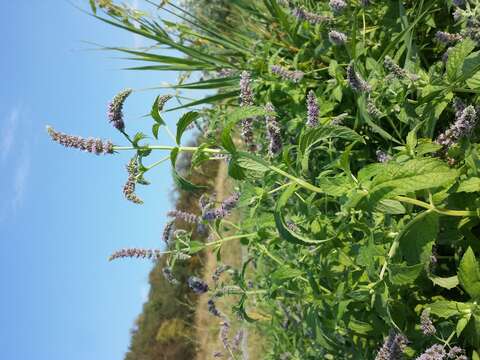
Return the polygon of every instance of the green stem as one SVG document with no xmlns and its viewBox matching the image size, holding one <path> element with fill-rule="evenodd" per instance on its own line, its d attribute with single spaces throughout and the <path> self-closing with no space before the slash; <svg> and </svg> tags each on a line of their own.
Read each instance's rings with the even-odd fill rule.
<svg viewBox="0 0 480 360">
<path fill-rule="evenodd" d="M 323 193 L 323 191 L 319 188 L 309 183 L 290 174 L 272 165 L 266 165 L 269 169 L 278 173 L 279 174 L 284 176 L 288 178 L 299 185 L 307 189 L 317 193 Z"/>
<path fill-rule="evenodd" d="M 419 206 L 428 210 L 431 210 L 437 213 L 448 216 L 463 217 L 471 217 L 480 216 L 480 212 L 479 209 L 474 211 L 462 210 L 458 210 L 440 209 L 428 203 L 415 199 L 407 197 L 401 196 L 397 196 L 393 198 L 398 201 L 415 205 Z"/>
<path fill-rule="evenodd" d="M 179 151 L 191 152 L 194 152 L 198 150 L 198 147 L 175 146 L 153 145 L 147 145 L 143 146 L 136 147 L 132 146 L 114 146 L 113 149 L 115 151 L 138 150 L 168 150 L 170 151 L 178 147 Z M 224 152 L 220 149 L 211 149 L 206 148 L 201 150 L 208 153 L 222 153 Z"/>
<path fill-rule="evenodd" d="M 250 233 L 248 234 L 236 235 L 223 238 L 222 238 L 218 240 L 207 243 L 205 243 L 205 247 L 218 245 L 228 241 L 249 237 L 255 236 L 258 234 L 256 233 Z"/>
<path fill-rule="evenodd" d="M 168 157 L 165 157 L 154 163 L 147 167 L 146 166 L 146 171 L 148 171 L 157 166 L 170 159 L 170 156 L 166 156 Z"/>
<path fill-rule="evenodd" d="M 397 250 L 399 246 L 399 237 L 396 237 L 392 243 L 391 247 L 389 251 L 388 256 L 383 265 L 379 275 L 381 281 L 382 280 L 383 280 L 384 275 L 388 265 L 389 260 L 395 255 Z"/>
</svg>

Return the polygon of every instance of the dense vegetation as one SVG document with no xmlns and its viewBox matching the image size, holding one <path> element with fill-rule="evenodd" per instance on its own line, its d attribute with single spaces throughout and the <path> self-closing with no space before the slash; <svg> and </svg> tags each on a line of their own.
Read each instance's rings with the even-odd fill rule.
<svg viewBox="0 0 480 360">
<path fill-rule="evenodd" d="M 208 309 L 228 331 L 231 315 L 219 312 L 215 304 L 220 297 L 234 295 L 239 298 L 232 311 L 246 322 L 255 323 L 267 338 L 264 359 L 480 359 L 480 223 L 480 192 L 477 97 L 480 92 L 480 5 L 477 0 L 388 1 L 230 0 L 221 18 L 186 9 L 164 0 L 162 10 L 178 16 L 178 22 L 163 21 L 154 14 L 142 13 L 108 1 L 101 4 L 108 16 L 95 15 L 109 24 L 152 40 L 150 49 L 118 49 L 141 63 L 135 70 L 186 72 L 175 89 L 215 89 L 218 93 L 177 108 L 210 107 L 186 113 L 178 120 L 174 146 L 154 145 L 141 133 L 127 135 L 120 111 L 127 94 L 122 93 L 112 102 L 110 120 L 125 135 L 127 146 L 77 138 L 49 130 L 54 141 L 95 153 L 134 152 L 125 195 L 136 202 L 135 187 L 153 167 L 142 163 L 160 151 L 169 151 L 175 182 L 200 203 L 177 215 L 193 227 L 174 233 L 167 256 L 167 279 L 176 284 L 181 262 L 203 250 L 214 251 L 221 260 L 221 248 L 226 242 L 239 241 L 248 255 L 241 268 L 229 270 L 221 282 L 190 276 L 187 282 L 193 292 L 210 298 Z M 207 189 L 197 181 L 190 181 L 175 168 L 180 153 L 192 153 L 192 170 L 211 161 L 227 161 L 229 177 L 236 180 L 237 191 L 220 204 L 202 193 Z M 182 134 L 194 121 L 203 124 L 204 141 L 197 146 L 182 146 Z M 161 94 L 151 108 L 153 139 L 164 125 L 161 114 L 169 97 Z M 225 350 L 215 356 L 241 359 L 243 349 L 221 332 Z M 133 249 L 117 252 L 113 257 L 133 256 L 156 257 L 160 251 Z M 209 237 L 204 243 L 190 236 L 189 230 L 208 229 Z M 235 207 L 241 212 L 241 222 L 233 224 L 227 219 Z M 162 49 L 176 49 L 180 56 L 164 55 Z M 197 72 L 203 77 L 190 77 Z"/>
</svg>

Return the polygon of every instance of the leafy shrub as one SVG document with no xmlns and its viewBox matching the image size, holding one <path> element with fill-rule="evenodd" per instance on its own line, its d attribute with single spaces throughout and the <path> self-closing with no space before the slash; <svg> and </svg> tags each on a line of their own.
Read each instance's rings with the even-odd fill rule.
<svg viewBox="0 0 480 360">
<path fill-rule="evenodd" d="M 263 357 L 274 359 L 398 359 L 402 357 L 422 359 L 465 358 L 464 352 L 475 359 L 480 359 L 480 273 L 479 194 L 480 190 L 477 98 L 480 91 L 479 5 L 478 1 L 354 1 L 332 0 L 328 2 L 260 0 L 256 1 L 232 0 L 228 26 L 193 16 L 175 5 L 165 5 L 183 21 L 161 23 L 149 15 L 110 12 L 106 22 L 152 40 L 157 45 L 180 51 L 183 57 L 161 55 L 154 46 L 150 52 L 119 49 L 149 64 L 135 68 L 141 70 L 207 71 L 212 77 L 177 85 L 178 89 L 218 89 L 217 94 L 180 106 L 184 108 L 213 103 L 210 109 L 186 112 L 178 122 L 175 146 L 150 145 L 142 134 L 126 137 L 129 147 L 72 138 L 49 130 L 53 138 L 64 145 L 94 152 L 135 151 L 130 186 L 152 169 L 143 165 L 143 160 L 160 150 L 170 151 L 174 179 L 182 189 L 199 194 L 205 187 L 187 180 L 175 168 L 178 153 L 192 152 L 192 167 L 226 157 L 230 176 L 237 181 L 238 192 L 221 204 L 204 197 L 198 213 L 178 215 L 198 228 L 210 230 L 210 238 L 205 243 L 190 239 L 189 233 L 178 233 L 168 255 L 174 271 L 177 260 L 206 249 L 218 252 L 226 241 L 240 241 L 249 255 L 241 269 L 234 269 L 229 283 L 190 278 L 189 285 L 196 293 L 209 293 L 211 315 L 222 317 L 228 325 L 226 315 L 215 312 L 214 299 L 232 294 L 241 296 L 233 312 L 262 328 L 270 346 Z M 181 138 L 187 126 L 200 119 L 205 123 L 206 141 L 194 147 L 181 146 Z M 153 137 L 164 124 L 161 115 L 164 97 L 159 97 L 152 108 Z M 236 205 L 242 215 L 241 224 L 229 224 L 228 215 Z M 134 251 L 123 255 L 155 257 L 161 252 Z M 225 354 L 236 358 L 233 343 L 225 339 Z M 238 235 L 222 235 L 234 227 Z M 265 316 L 252 318 L 254 312 Z M 253 280 L 245 275 L 255 273 Z"/>
</svg>

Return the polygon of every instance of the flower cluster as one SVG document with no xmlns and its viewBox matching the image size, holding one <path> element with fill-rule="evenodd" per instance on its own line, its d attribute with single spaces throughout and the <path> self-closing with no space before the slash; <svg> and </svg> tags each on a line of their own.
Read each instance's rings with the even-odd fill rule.
<svg viewBox="0 0 480 360">
<path fill-rule="evenodd" d="M 162 95 L 158 97 L 158 104 L 157 102 L 158 109 L 159 111 L 163 111 L 165 104 L 174 96 L 166 94 L 168 95 Z"/>
<path fill-rule="evenodd" d="M 347 81 L 352 90 L 354 90 L 360 92 L 367 92 L 367 93 L 371 91 L 371 88 L 369 84 L 365 81 L 355 72 L 354 65 L 353 61 L 348 65 L 347 70 Z"/>
<path fill-rule="evenodd" d="M 422 311 L 420 319 L 421 323 L 421 329 L 424 335 L 431 336 L 435 335 L 436 331 L 436 329 L 430 317 L 430 310 L 426 309 Z"/>
<path fill-rule="evenodd" d="M 367 105 L 367 112 L 372 118 L 377 119 L 381 117 L 382 117 L 383 114 L 382 113 L 376 106 L 373 100 L 369 99 L 368 98 Z"/>
<path fill-rule="evenodd" d="M 437 143 L 441 144 L 446 149 L 452 146 L 456 143 L 462 138 L 470 135 L 477 123 L 477 114 L 475 108 L 471 105 L 466 107 L 462 110 L 456 110 L 456 120 L 445 132 L 440 134 L 437 139 Z"/>
<path fill-rule="evenodd" d="M 135 258 L 158 259 L 161 255 L 161 251 L 157 249 L 151 249 L 131 248 L 125 248 L 119 250 L 115 252 L 109 257 L 109 261 L 121 258 Z"/>
<path fill-rule="evenodd" d="M 217 283 L 221 275 L 222 274 L 226 271 L 230 270 L 232 268 L 228 265 L 222 265 L 218 267 L 217 267 L 213 275 L 212 276 L 212 280 Z"/>
<path fill-rule="evenodd" d="M 429 348 L 422 354 L 418 357 L 417 356 L 416 360 L 443 360 L 446 355 L 446 352 L 443 346 L 438 344 L 435 344 Z"/>
<path fill-rule="evenodd" d="M 307 120 L 306 125 L 309 127 L 314 127 L 318 126 L 319 122 L 319 108 L 316 96 L 314 91 L 310 90 L 308 93 L 307 98 Z"/>
<path fill-rule="evenodd" d="M 137 162 L 135 158 L 133 158 L 126 167 L 128 175 L 127 180 L 123 188 L 123 193 L 126 199 L 136 204 L 143 204 L 143 201 L 137 196 L 135 192 L 137 180 L 138 172 L 138 167 Z"/>
<path fill-rule="evenodd" d="M 347 7 L 347 3 L 343 0 L 330 0 L 329 3 L 329 5 L 331 9 L 335 14 L 339 14 L 341 12 Z"/>
<path fill-rule="evenodd" d="M 169 267 L 164 267 L 162 270 L 162 272 L 165 278 L 169 283 L 173 285 L 177 285 L 179 283 L 178 281 L 174 276 L 171 268 Z"/>
<path fill-rule="evenodd" d="M 120 131 L 124 131 L 125 126 L 123 118 L 123 106 L 128 96 L 132 93 L 132 89 L 125 89 L 118 93 L 108 105 L 108 113 L 107 113 L 109 120 L 115 128 Z"/>
<path fill-rule="evenodd" d="M 453 346 L 447 354 L 447 358 L 449 359 L 458 360 L 468 360 L 467 356 L 465 355 L 465 351 L 459 347 L 457 346 Z"/>
<path fill-rule="evenodd" d="M 174 231 L 175 225 L 175 221 L 173 220 L 167 223 L 163 231 L 162 236 L 162 240 L 168 245 L 172 237 Z"/>
<path fill-rule="evenodd" d="M 240 78 L 240 106 L 244 107 L 248 106 L 252 106 L 254 104 L 253 97 L 253 93 L 251 87 L 251 79 L 250 75 L 247 71 L 243 71 Z M 253 123 L 253 118 L 247 118 L 242 120 L 241 124 L 242 130 L 242 135 L 244 140 L 247 147 L 250 152 L 254 152 L 258 149 L 254 142 Z"/>
<path fill-rule="evenodd" d="M 187 223 L 193 224 L 197 224 L 200 220 L 198 216 L 194 214 L 178 210 L 172 210 L 168 212 L 167 211 L 167 216 L 170 217 L 181 220 Z"/>
<path fill-rule="evenodd" d="M 381 163 L 385 163 L 392 159 L 391 158 L 385 151 L 381 150 L 377 150 L 376 153 L 377 161 Z"/>
<path fill-rule="evenodd" d="M 210 298 L 207 303 L 208 311 L 210 313 L 214 316 L 218 317 L 222 317 L 222 313 L 217 309 L 215 302 L 213 298 Z"/>
<path fill-rule="evenodd" d="M 267 137 L 269 141 L 268 152 L 269 150 L 269 156 L 273 157 L 277 155 L 282 149 L 282 143 L 280 131 L 280 127 L 275 115 L 275 109 L 271 103 L 267 103 L 265 109 L 269 114 L 265 115 L 265 120 L 267 133 Z"/>
<path fill-rule="evenodd" d="M 100 139 L 95 139 L 91 138 L 85 139 L 81 137 L 77 136 L 68 135 L 60 132 L 55 131 L 52 127 L 48 126 L 47 130 L 52 140 L 68 148 L 74 148 L 91 153 L 98 155 L 103 154 L 111 154 L 114 152 L 113 148 L 113 144 L 109 141 L 104 141 Z"/>
<path fill-rule="evenodd" d="M 219 219 L 226 217 L 233 209 L 237 205 L 240 195 L 239 193 L 235 193 L 223 201 L 220 207 L 216 208 L 206 208 L 202 215 L 202 219 L 208 221 Z"/>
<path fill-rule="evenodd" d="M 441 31 L 437 31 L 435 35 L 436 39 L 441 43 L 448 45 L 454 43 L 463 39 L 462 35 L 458 34 L 453 34 L 446 32 Z"/>
<path fill-rule="evenodd" d="M 388 337 L 380 349 L 376 356 L 375 360 L 400 360 L 403 352 L 405 348 L 408 341 L 404 335 L 395 333 L 396 332 L 391 331 Z"/>
<path fill-rule="evenodd" d="M 202 294 L 207 292 L 209 288 L 207 284 L 202 280 L 197 277 L 191 275 L 188 279 L 188 284 L 189 288 L 197 294 Z"/>
<path fill-rule="evenodd" d="M 306 21 L 314 25 L 322 23 L 331 21 L 331 18 L 327 16 L 320 15 L 307 11 L 305 8 L 301 7 L 297 7 L 293 9 L 292 14 L 298 19 L 302 21 Z"/>
<path fill-rule="evenodd" d="M 295 83 L 297 83 L 303 79 L 304 75 L 305 74 L 301 71 L 297 71 L 299 70 L 292 71 L 280 66 L 276 65 L 271 65 L 270 69 L 273 74 L 277 75 L 282 78 L 282 79 L 291 81 Z"/>
<path fill-rule="evenodd" d="M 407 76 L 407 72 L 399 66 L 388 56 L 386 56 L 384 60 L 384 66 L 385 68 L 390 74 L 399 79 L 403 79 Z"/>
<path fill-rule="evenodd" d="M 334 30 L 333 30 L 328 33 L 329 41 L 334 45 L 342 45 L 346 43 L 347 41 L 347 35 L 341 32 Z"/>
</svg>

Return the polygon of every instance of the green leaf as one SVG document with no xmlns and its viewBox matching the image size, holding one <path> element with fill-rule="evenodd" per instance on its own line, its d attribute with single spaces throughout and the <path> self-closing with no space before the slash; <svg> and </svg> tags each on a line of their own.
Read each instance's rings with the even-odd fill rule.
<svg viewBox="0 0 480 360">
<path fill-rule="evenodd" d="M 406 210 L 402 203 L 398 201 L 389 199 L 383 199 L 376 205 L 374 211 L 383 213 L 388 214 L 397 215 L 406 213 Z"/>
<path fill-rule="evenodd" d="M 446 74 L 448 82 L 453 82 L 460 74 L 462 70 L 462 67 L 467 56 L 472 52 L 475 47 L 475 43 L 470 39 L 465 39 L 454 47 L 452 49 L 449 53 L 447 62 L 446 67 Z"/>
<path fill-rule="evenodd" d="M 205 244 L 199 241 L 191 241 L 189 244 L 189 253 L 192 255 L 201 251 L 205 248 Z"/>
<path fill-rule="evenodd" d="M 148 136 L 141 132 L 137 132 L 134 136 L 132 140 L 133 145 L 136 147 L 137 147 L 139 142 L 144 139 Z"/>
<path fill-rule="evenodd" d="M 466 79 L 466 83 L 469 88 L 475 90 L 480 90 L 480 71 L 478 71 L 471 77 Z"/>
<path fill-rule="evenodd" d="M 347 140 L 360 142 L 365 143 L 363 137 L 353 130 L 349 128 L 344 126 L 326 125 L 321 125 L 317 127 L 306 131 L 301 135 L 299 142 L 299 149 L 301 153 L 304 153 L 319 143 L 327 139 L 332 138 L 339 138 Z"/>
<path fill-rule="evenodd" d="M 228 163 L 228 175 L 234 179 L 239 180 L 243 180 L 245 177 L 245 173 L 244 169 L 239 166 L 238 163 L 238 156 L 234 155 L 236 156 L 232 156 L 232 157 Z"/>
<path fill-rule="evenodd" d="M 371 324 L 357 320 L 356 319 L 352 317 L 350 320 L 348 324 L 348 328 L 354 332 L 359 334 L 366 335 L 372 331 L 373 330 L 373 326 Z"/>
<path fill-rule="evenodd" d="M 176 185 L 181 189 L 190 192 L 192 192 L 206 189 L 208 187 L 197 185 L 196 185 L 192 183 L 183 177 L 177 172 L 175 167 L 177 158 L 179 152 L 179 148 L 177 147 L 171 151 L 171 157 L 170 155 L 172 165 L 173 177 L 173 179 Z"/>
<path fill-rule="evenodd" d="M 426 263 L 430 261 L 431 252 L 432 246 L 436 239 L 439 228 L 439 215 L 433 212 L 423 212 L 406 224 L 399 236 L 399 249 L 400 253 L 409 265 L 415 265 L 421 263 Z"/>
<path fill-rule="evenodd" d="M 447 289 L 451 289 L 456 287 L 459 283 L 458 277 L 457 276 L 447 277 L 441 277 L 432 275 L 428 277 L 430 278 L 430 279 L 434 284 Z"/>
<path fill-rule="evenodd" d="M 468 314 L 458 320 L 456 327 L 456 333 L 457 337 L 460 337 L 461 334 L 470 320 L 471 316 L 471 314 Z"/>
<path fill-rule="evenodd" d="M 152 126 L 152 133 L 155 139 L 158 139 L 158 134 L 160 126 L 160 124 L 158 123 L 154 123 Z"/>
<path fill-rule="evenodd" d="M 160 115 L 158 104 L 159 104 L 159 100 L 160 96 L 157 96 L 157 97 L 153 105 L 152 106 L 151 112 L 150 114 L 157 124 L 162 125 L 166 125 L 166 124 Z"/>
<path fill-rule="evenodd" d="M 278 231 L 281 237 L 285 240 L 294 244 L 302 245 L 306 245 L 319 244 L 329 240 L 314 240 L 306 238 L 302 236 L 291 231 L 288 227 L 282 214 L 282 210 L 286 207 L 288 201 L 293 195 L 297 189 L 297 185 L 292 184 L 285 190 L 277 201 L 274 214 L 275 222 Z"/>
<path fill-rule="evenodd" d="M 301 270 L 293 268 L 287 265 L 283 265 L 283 266 L 278 267 L 271 275 L 273 281 L 277 281 L 281 282 L 290 279 L 298 277 L 302 275 L 303 273 Z"/>
<path fill-rule="evenodd" d="M 94 14 L 96 14 L 97 9 L 96 8 L 95 0 L 89 0 L 89 2 L 91 9 Z"/>
<path fill-rule="evenodd" d="M 473 250 L 469 247 L 461 259 L 460 264 L 458 270 L 458 278 L 461 285 L 470 296 L 475 300 L 480 300 L 480 271 L 479 266 L 476 260 Z"/>
<path fill-rule="evenodd" d="M 435 315 L 442 318 L 449 318 L 455 316 L 462 316 L 471 312 L 472 308 L 472 304 L 468 303 L 457 302 L 453 301 L 442 300 L 428 305 L 431 314 Z"/>
<path fill-rule="evenodd" d="M 462 67 L 462 79 L 468 80 L 469 79 L 473 78 L 480 69 L 480 51 L 476 51 L 467 56 Z"/>
<path fill-rule="evenodd" d="M 476 192 L 480 191 L 480 178 L 476 177 L 475 177 L 462 181 L 459 185 L 459 186 L 456 191 L 459 192 L 468 192 L 466 193 Z"/>
<path fill-rule="evenodd" d="M 336 197 L 341 196 L 347 194 L 351 190 L 352 186 L 350 182 L 346 176 L 326 177 L 320 176 L 318 179 L 318 187 L 322 189 L 323 192 L 331 196 L 335 196 Z"/>
<path fill-rule="evenodd" d="M 180 145 L 182 135 L 189 125 L 200 117 L 200 113 L 193 111 L 191 111 L 186 113 L 181 117 L 177 123 L 177 127 L 176 140 L 177 144 Z"/>
<path fill-rule="evenodd" d="M 374 178 L 370 192 L 370 196 L 373 201 L 379 201 L 381 199 L 414 192 L 420 190 L 438 187 L 452 183 L 456 178 L 458 174 L 456 170 L 452 169 L 441 160 L 430 158 L 424 158 L 420 159 L 414 159 L 402 164 L 391 162 L 384 164 L 384 169 Z"/>
<path fill-rule="evenodd" d="M 238 96 L 239 92 L 238 90 L 234 90 L 236 91 L 227 92 L 205 97 L 202 99 L 194 101 L 174 108 L 172 108 L 166 111 L 167 112 L 173 111 L 186 108 L 204 104 L 214 104 L 227 99 L 234 98 Z"/>
<path fill-rule="evenodd" d="M 248 170 L 256 172 L 265 172 L 269 170 L 268 165 L 264 160 L 251 154 L 244 152 L 237 152 L 237 157 L 238 155 L 237 162 L 238 166 L 246 170 Z"/>
<path fill-rule="evenodd" d="M 419 264 L 410 266 L 397 264 L 391 264 L 388 268 L 389 270 L 390 280 L 393 284 L 398 285 L 403 285 L 412 284 L 416 279 L 424 268 L 423 264 Z"/>
</svg>

